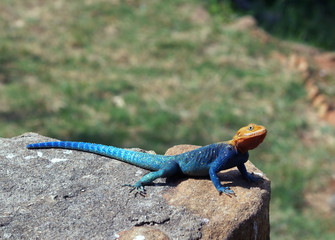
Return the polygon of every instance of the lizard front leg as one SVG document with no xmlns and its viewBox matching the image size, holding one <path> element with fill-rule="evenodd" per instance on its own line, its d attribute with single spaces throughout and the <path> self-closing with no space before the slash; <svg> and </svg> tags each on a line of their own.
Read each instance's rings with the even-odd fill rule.
<svg viewBox="0 0 335 240">
<path fill-rule="evenodd" d="M 149 184 L 151 183 L 158 178 L 167 177 L 174 175 L 178 171 L 179 167 L 178 163 L 174 161 L 171 162 L 165 165 L 160 169 L 157 171 L 151 172 L 145 175 L 137 182 L 134 185 L 126 184 L 123 186 L 129 186 L 132 188 L 131 191 L 135 190 L 141 194 L 145 194 L 145 191 L 144 186 Z"/>
<path fill-rule="evenodd" d="M 234 195 L 235 195 L 234 191 L 232 189 L 231 191 L 229 187 L 224 187 L 220 182 L 220 180 L 215 169 L 214 168 L 210 168 L 209 173 L 211 179 L 216 189 L 218 190 L 219 194 L 223 193 L 229 196 Z"/>
<path fill-rule="evenodd" d="M 223 193 L 229 196 L 234 195 L 235 195 L 234 191 L 230 190 L 230 188 L 228 187 L 224 187 L 220 182 L 220 180 L 217 174 L 217 173 L 223 169 L 224 169 L 228 162 L 231 157 L 232 152 L 230 149 L 229 151 L 219 155 L 217 159 L 213 162 L 209 170 L 209 175 L 216 189 L 218 190 L 219 194 Z"/>
</svg>

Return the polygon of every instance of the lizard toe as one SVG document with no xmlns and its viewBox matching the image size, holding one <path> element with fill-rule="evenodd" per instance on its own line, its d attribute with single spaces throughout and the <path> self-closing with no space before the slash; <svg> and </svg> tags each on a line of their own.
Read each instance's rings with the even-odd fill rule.
<svg viewBox="0 0 335 240">
<path fill-rule="evenodd" d="M 233 190 L 229 190 L 231 189 L 228 187 L 222 187 L 219 189 L 218 190 L 221 196 L 222 192 L 223 193 L 230 197 L 235 196 L 236 196 Z"/>
<path fill-rule="evenodd" d="M 129 184 L 125 184 L 121 186 L 126 187 L 130 187 L 130 193 L 134 191 L 135 189 L 135 196 L 137 196 L 137 194 L 141 194 L 139 195 L 144 196 L 146 195 L 146 191 L 144 187 L 145 186 L 139 185 L 134 184 L 134 185 Z"/>
</svg>

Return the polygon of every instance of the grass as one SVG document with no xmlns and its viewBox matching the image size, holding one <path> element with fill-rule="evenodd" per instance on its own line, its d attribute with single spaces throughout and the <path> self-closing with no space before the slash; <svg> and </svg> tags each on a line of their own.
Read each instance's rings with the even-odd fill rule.
<svg viewBox="0 0 335 240">
<path fill-rule="evenodd" d="M 305 0 L 306 1 L 292 0 L 278 0 L 266 1 L 262 0 L 246 1 L 237 1 L 211 0 L 206 2 L 209 3 L 209 8 L 212 13 L 220 14 L 224 20 L 233 18 L 231 17 L 237 12 L 242 15 L 246 14 L 255 16 L 260 26 L 273 35 L 286 40 L 308 43 L 333 52 L 335 46 L 333 41 L 335 32 L 331 30 L 335 19 L 332 13 L 334 11 L 335 7 L 334 1 L 327 0 L 323 1 Z"/>
<path fill-rule="evenodd" d="M 245 32 L 226 27 L 236 18 L 229 8 L 224 19 L 209 15 L 202 1 L 148 1 L 141 3 L 137 1 L 59 1 L 51 2 L 13 0 L 0 2 L 1 22 L 0 49 L 0 136 L 11 137 L 29 131 L 64 140 L 81 140 L 126 147 L 141 147 L 162 153 L 170 146 L 183 143 L 203 145 L 229 139 L 240 127 L 252 122 L 266 125 L 270 133 L 264 143 L 250 153 L 252 161 L 272 179 L 271 226 L 271 238 L 276 239 L 330 238 L 334 231 L 328 223 L 335 219 L 318 216 L 304 201 L 305 191 L 320 191 L 321 177 L 330 176 L 331 154 L 334 144 L 334 128 L 316 119 L 308 102 L 301 77 L 293 71 L 288 69 L 271 57 L 274 51 L 288 53 L 287 49 L 272 43 L 264 43 Z"/>
</svg>

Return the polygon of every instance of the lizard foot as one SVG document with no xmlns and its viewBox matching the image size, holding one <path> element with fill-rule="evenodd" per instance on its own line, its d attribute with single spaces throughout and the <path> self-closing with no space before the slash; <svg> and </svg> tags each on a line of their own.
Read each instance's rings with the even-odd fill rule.
<svg viewBox="0 0 335 240">
<path fill-rule="evenodd" d="M 230 197 L 235 196 L 236 196 L 233 190 L 229 190 L 231 189 L 228 187 L 224 187 L 222 186 L 219 188 L 218 189 L 220 195 L 223 193 Z"/>
<path fill-rule="evenodd" d="M 251 182 L 259 182 L 264 180 L 263 178 L 258 176 L 253 173 L 249 174 L 251 173 L 248 173 L 247 178 L 248 181 Z"/>
<path fill-rule="evenodd" d="M 135 185 L 127 184 L 121 185 L 124 187 L 130 187 L 131 189 L 130 188 L 130 193 L 134 191 L 135 189 L 136 193 L 135 191 L 135 196 L 136 198 L 137 194 L 139 194 L 144 197 L 146 195 L 146 191 L 144 187 L 145 186 L 139 185 L 138 187 L 135 183 Z"/>
</svg>

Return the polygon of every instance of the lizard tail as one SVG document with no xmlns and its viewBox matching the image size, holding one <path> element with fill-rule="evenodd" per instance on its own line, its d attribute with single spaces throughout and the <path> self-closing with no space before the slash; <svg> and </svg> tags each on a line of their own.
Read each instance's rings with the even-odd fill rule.
<svg viewBox="0 0 335 240">
<path fill-rule="evenodd" d="M 157 155 L 140 152 L 123 149 L 111 146 L 104 145 L 91 143 L 82 142 L 62 141 L 56 141 L 54 142 L 48 142 L 36 143 L 27 145 L 28 149 L 56 148 L 69 149 L 82 151 L 94 153 L 117 159 L 148 170 L 155 171 L 159 170 L 165 161 L 166 162 L 169 158 L 169 156 Z"/>
</svg>

